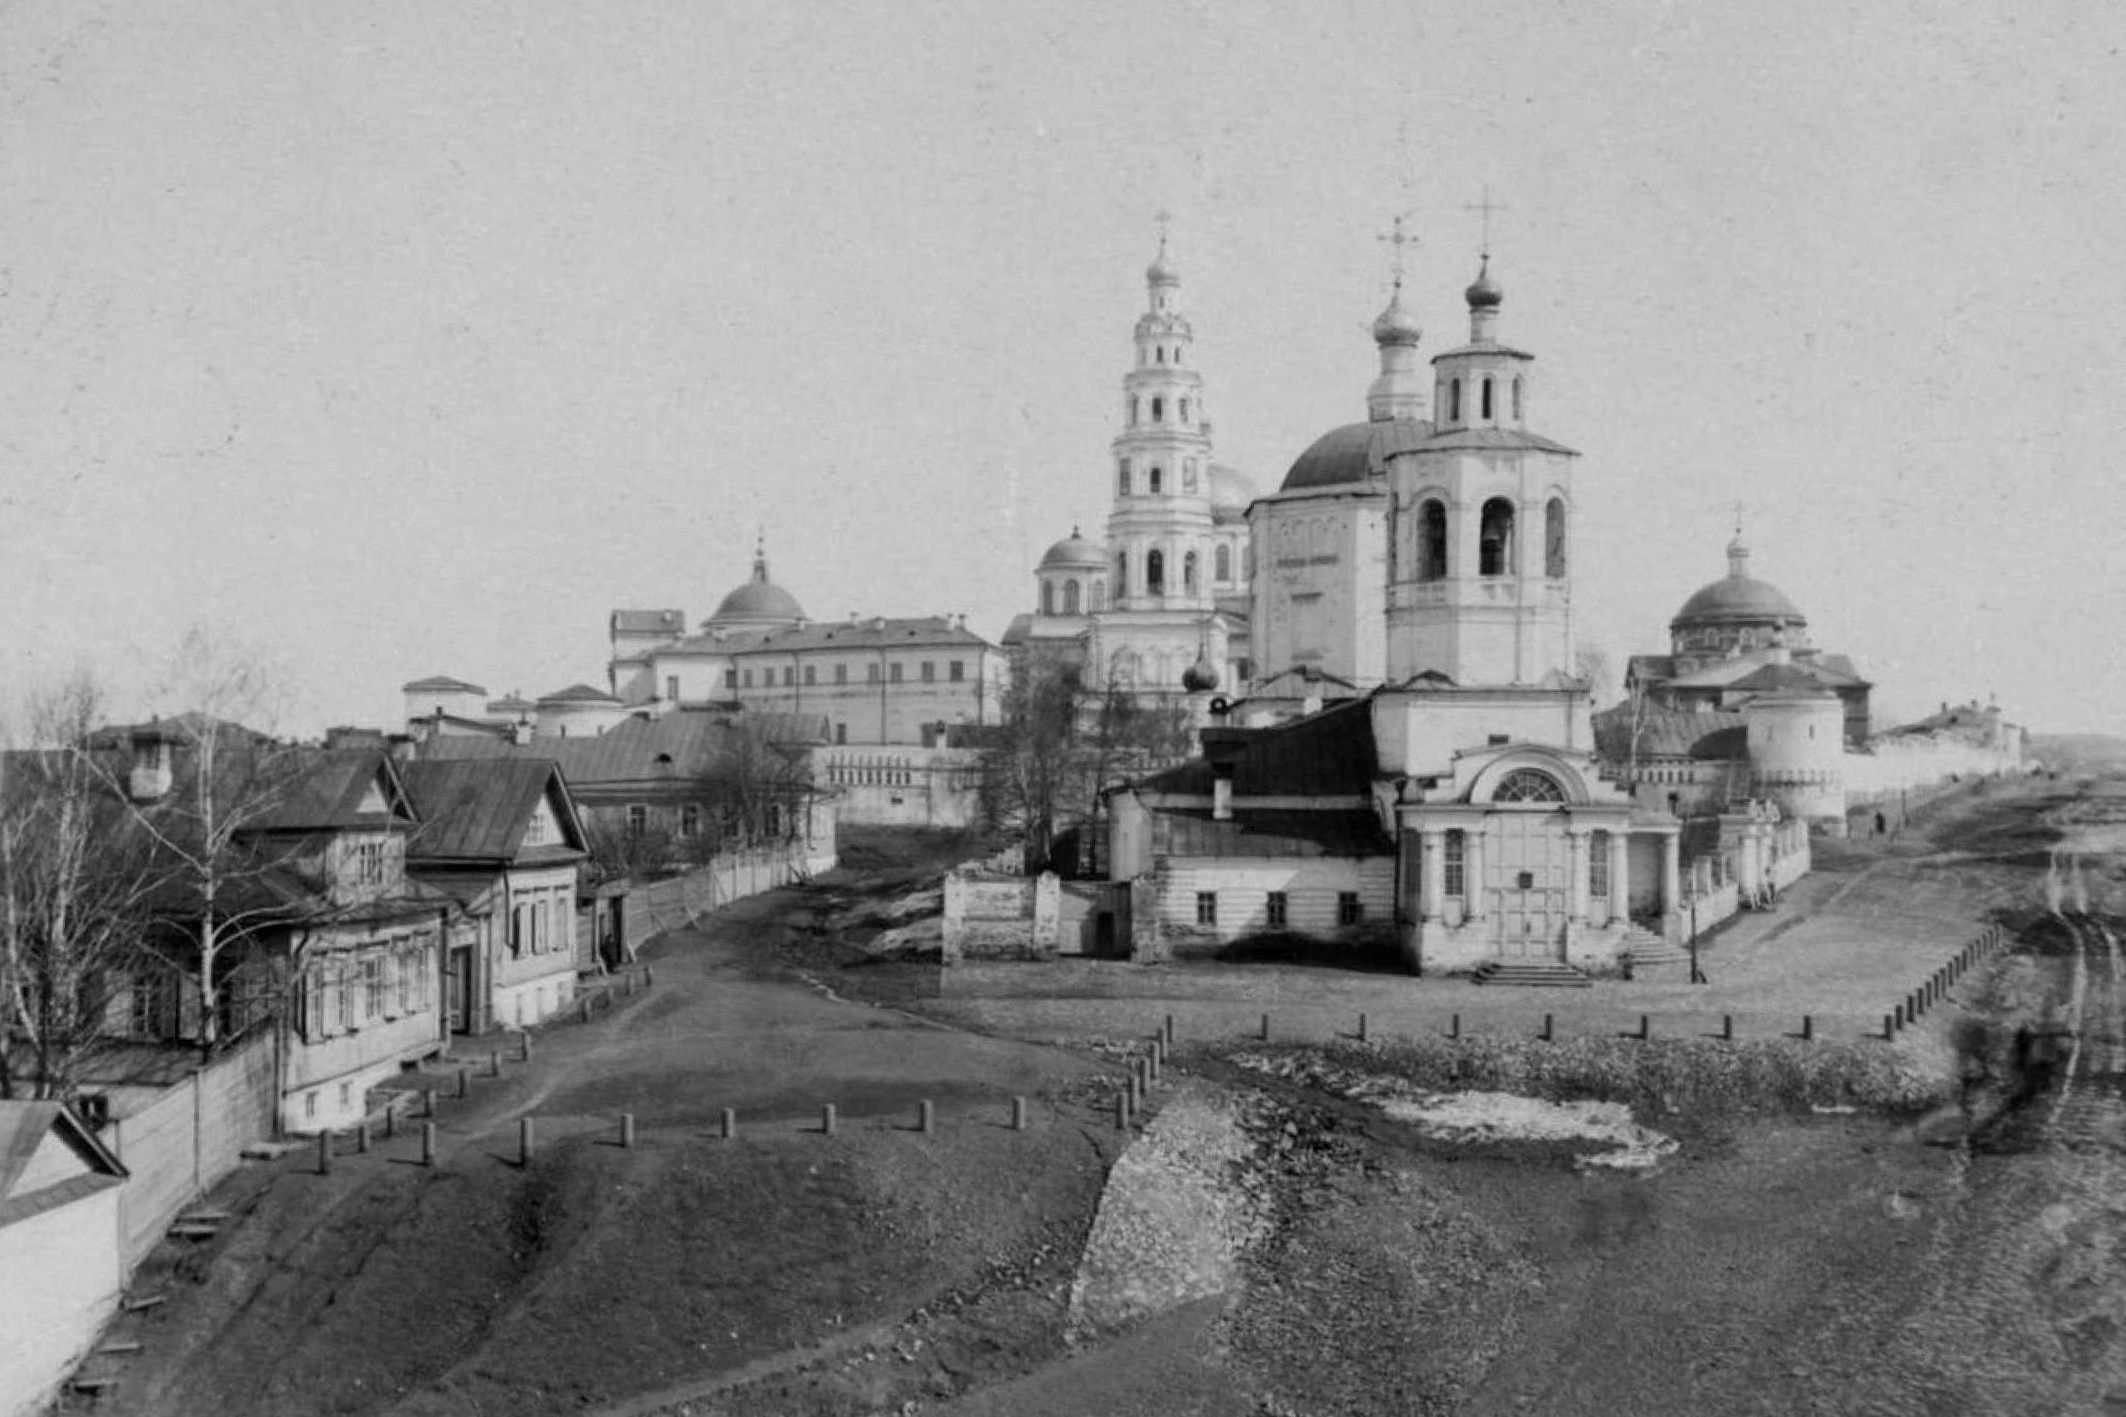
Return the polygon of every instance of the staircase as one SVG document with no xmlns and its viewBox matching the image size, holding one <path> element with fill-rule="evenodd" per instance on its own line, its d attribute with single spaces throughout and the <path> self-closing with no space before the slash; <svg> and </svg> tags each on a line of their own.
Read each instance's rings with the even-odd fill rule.
<svg viewBox="0 0 2126 1417">
<path fill-rule="evenodd" d="M 1669 941 L 1639 925 L 1633 924 L 1627 929 L 1623 956 L 1635 974 L 1644 970 L 1671 966 L 1686 967 L 1690 958 L 1688 948 Z"/>
<path fill-rule="evenodd" d="M 1491 959 L 1479 966 L 1472 975 L 1472 982 L 1482 985 L 1507 985 L 1531 987 L 1591 987 L 1591 980 L 1578 969 L 1559 961 L 1515 961 Z"/>
</svg>

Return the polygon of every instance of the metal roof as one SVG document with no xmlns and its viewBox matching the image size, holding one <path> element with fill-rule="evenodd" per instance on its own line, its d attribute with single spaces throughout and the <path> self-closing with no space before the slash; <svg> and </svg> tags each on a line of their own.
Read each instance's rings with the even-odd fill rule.
<svg viewBox="0 0 2126 1417">
<path fill-rule="evenodd" d="M 551 759 L 434 759 L 409 763 L 404 769 L 405 782 L 423 822 L 408 848 L 412 862 L 442 860 L 525 861 L 534 854 L 541 860 L 567 860 L 581 854 L 586 846 L 583 829 L 559 768 Z M 527 848 L 522 845 L 525 830 L 541 800 L 551 800 L 566 843 Z"/>
<path fill-rule="evenodd" d="M 467 693 L 485 695 L 488 691 L 483 687 L 444 675 L 436 675 L 410 682 L 401 687 L 403 693 Z"/>
</svg>

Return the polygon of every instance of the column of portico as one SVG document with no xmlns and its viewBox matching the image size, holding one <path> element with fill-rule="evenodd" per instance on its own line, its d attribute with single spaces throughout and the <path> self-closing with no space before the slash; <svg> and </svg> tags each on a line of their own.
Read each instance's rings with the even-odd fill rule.
<svg viewBox="0 0 2126 1417">
<path fill-rule="evenodd" d="M 1566 832 L 1568 843 L 1569 870 L 1568 887 L 1568 919 L 1575 923 L 1585 923 L 1589 908 L 1588 885 L 1588 835 L 1586 830 L 1576 825 L 1568 825 Z"/>
<path fill-rule="evenodd" d="M 1608 845 L 1610 865 L 1609 879 L 1610 889 L 1610 923 L 1619 923 L 1628 919 L 1629 905 L 1628 850 L 1628 830 L 1614 829 L 1610 832 Z"/>
<path fill-rule="evenodd" d="M 1674 924 L 1679 921 L 1683 902 L 1680 880 L 1680 832 L 1663 834 L 1662 909 L 1665 923 L 1670 927 L 1667 933 L 1674 934 Z"/>
<path fill-rule="evenodd" d="M 1420 917 L 1427 922 L 1435 922 L 1441 918 L 1441 907 L 1444 890 L 1444 832 L 1434 827 L 1421 830 L 1422 863 Z"/>
<path fill-rule="evenodd" d="M 1464 829 L 1464 919 L 1473 923 L 1484 918 L 1484 906 L 1487 894 L 1485 874 L 1486 828 L 1488 819 L 1480 819 Z"/>
</svg>

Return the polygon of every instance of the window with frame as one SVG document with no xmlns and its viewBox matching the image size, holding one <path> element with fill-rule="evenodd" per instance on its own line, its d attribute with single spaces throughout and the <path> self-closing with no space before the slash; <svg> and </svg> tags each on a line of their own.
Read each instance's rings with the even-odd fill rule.
<svg viewBox="0 0 2126 1417">
<path fill-rule="evenodd" d="M 1452 898 L 1460 898 L 1466 896 L 1465 861 L 1466 837 L 1462 830 L 1450 830 L 1445 835 L 1443 846 L 1443 895 Z"/>
<path fill-rule="evenodd" d="M 343 1032 L 355 1028 L 355 998 L 350 979 L 343 967 L 336 980 L 338 1026 Z"/>
<path fill-rule="evenodd" d="M 834 666 L 834 683 L 839 684 L 846 684 L 848 680 L 848 665 L 844 663 L 839 663 Z"/>
<path fill-rule="evenodd" d="M 520 902 L 513 905 L 510 913 L 508 946 L 512 957 L 521 957 L 527 944 L 527 910 L 524 904 Z"/>
<path fill-rule="evenodd" d="M 394 969 L 397 1011 L 403 1015 L 414 1011 L 416 994 L 415 984 L 418 971 L 418 952 L 407 941 L 400 941 L 395 944 L 394 957 Z"/>
<path fill-rule="evenodd" d="M 738 688 L 738 671 L 734 668 L 726 668 L 724 672 L 724 685 L 727 690 Z"/>
<path fill-rule="evenodd" d="M 385 878 L 385 843 L 375 840 L 356 842 L 354 854 L 355 879 L 357 884 L 367 886 L 383 885 Z"/>
<path fill-rule="evenodd" d="M 782 670 L 782 684 L 786 687 L 794 686 L 795 680 L 795 666 L 785 666 Z"/>
<path fill-rule="evenodd" d="M 881 666 L 876 663 L 866 664 L 866 682 L 875 683 L 881 679 Z"/>
<path fill-rule="evenodd" d="M 680 697 L 680 678 L 676 675 L 668 675 L 666 679 L 666 698 L 670 701 L 676 703 Z"/>
<path fill-rule="evenodd" d="M 1352 926 L 1362 922 L 1362 904 L 1359 894 L 1355 892 L 1340 892 L 1338 896 L 1337 921 L 1340 926 Z"/>
<path fill-rule="evenodd" d="M 700 826 L 700 809 L 698 804 L 689 803 L 682 806 L 680 815 L 679 834 L 684 838 L 692 838 L 699 834 Z"/>
<path fill-rule="evenodd" d="M 1266 922 L 1270 929 L 1284 929 L 1288 922 L 1288 893 L 1281 891 L 1273 891 L 1266 894 Z"/>
<path fill-rule="evenodd" d="M 817 684 L 817 667 L 807 664 L 804 670 L 804 684 L 809 687 Z"/>
<path fill-rule="evenodd" d="M 627 805 L 625 812 L 626 831 L 629 835 L 640 836 L 646 832 L 648 824 L 647 808 L 646 804 L 636 803 Z"/>
<path fill-rule="evenodd" d="M 750 668 L 742 671 L 741 681 L 743 687 L 752 687 L 753 683 L 753 672 Z"/>
<path fill-rule="evenodd" d="M 1494 803 L 1562 803 L 1567 799 L 1564 789 L 1557 779 L 1539 770 L 1523 768 L 1511 771 L 1502 778 L 1493 794 Z"/>
<path fill-rule="evenodd" d="M 965 678 L 965 661 L 955 659 L 948 663 L 948 680 L 955 683 L 963 682 Z M 1075 587 L 1075 582 L 1071 583 Z"/>
<path fill-rule="evenodd" d="M 1217 892 L 1197 892 L 1195 896 L 1196 914 L 1196 923 L 1200 926 L 1208 926 L 1217 924 Z"/>
<path fill-rule="evenodd" d="M 903 667 L 902 663 L 894 662 L 889 665 L 889 681 L 895 684 L 903 682 Z"/>
<path fill-rule="evenodd" d="M 1606 899 L 1610 894 L 1610 834 L 1605 830 L 1595 830 L 1589 834 L 1589 891 L 1591 898 Z"/>
<path fill-rule="evenodd" d="M 923 661 L 920 665 L 920 676 L 922 681 L 926 683 L 935 682 L 936 676 L 935 670 L 936 666 L 934 661 Z"/>
</svg>

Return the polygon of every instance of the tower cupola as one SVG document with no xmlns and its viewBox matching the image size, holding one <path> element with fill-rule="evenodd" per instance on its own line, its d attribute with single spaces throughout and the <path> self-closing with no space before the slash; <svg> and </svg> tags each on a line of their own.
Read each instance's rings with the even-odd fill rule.
<svg viewBox="0 0 2126 1417">
<path fill-rule="evenodd" d="M 1495 342 L 1494 327 L 1498 311 L 1503 301 L 1503 290 L 1491 277 L 1488 270 L 1488 251 L 1482 255 L 1478 277 L 1465 291 L 1465 297 L 1471 316 L 1470 342 L 1474 344 Z"/>
</svg>

